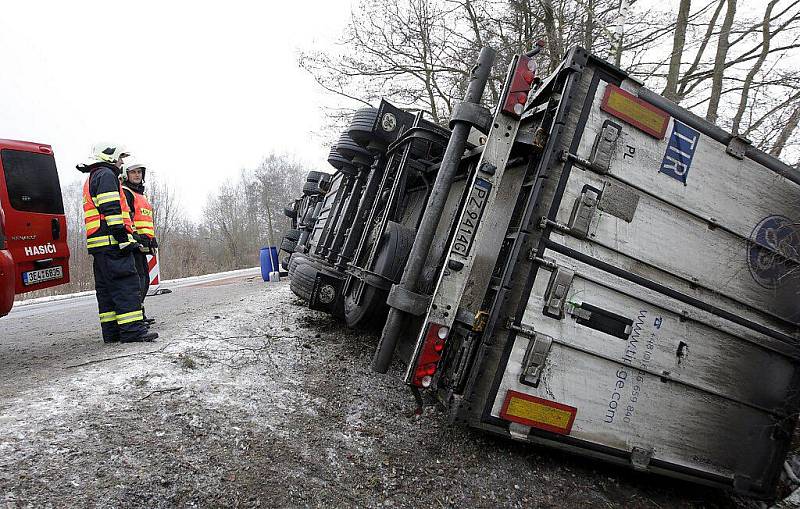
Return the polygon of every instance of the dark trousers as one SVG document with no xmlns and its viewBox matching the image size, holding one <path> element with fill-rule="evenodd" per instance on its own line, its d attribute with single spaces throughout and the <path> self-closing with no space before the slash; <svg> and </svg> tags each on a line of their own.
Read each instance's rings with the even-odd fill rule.
<svg viewBox="0 0 800 509">
<path fill-rule="evenodd" d="M 147 331 L 143 318 L 141 306 L 139 278 L 135 266 L 134 256 L 128 252 L 122 252 L 112 249 L 104 251 L 93 252 L 93 265 L 96 291 L 102 332 L 104 341 L 131 340 L 139 337 Z"/>
<path fill-rule="evenodd" d="M 139 278 L 141 293 L 141 302 L 143 303 L 149 289 L 150 284 L 149 269 L 145 253 L 135 252 L 134 257 L 137 273 Z"/>
</svg>

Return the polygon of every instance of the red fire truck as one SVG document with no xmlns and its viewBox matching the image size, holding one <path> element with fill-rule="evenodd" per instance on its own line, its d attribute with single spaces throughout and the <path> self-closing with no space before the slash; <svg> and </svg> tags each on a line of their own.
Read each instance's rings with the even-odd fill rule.
<svg viewBox="0 0 800 509">
<path fill-rule="evenodd" d="M 69 282 L 67 231 L 59 180 L 52 148 L 48 145 L 35 143 L 0 139 L 0 316 L 7 315 L 13 304 L 14 295 L 55 286 Z"/>
</svg>

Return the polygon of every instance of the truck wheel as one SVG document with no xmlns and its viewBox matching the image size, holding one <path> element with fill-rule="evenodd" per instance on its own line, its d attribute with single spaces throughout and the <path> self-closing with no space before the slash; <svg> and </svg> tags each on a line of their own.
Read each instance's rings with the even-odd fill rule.
<svg viewBox="0 0 800 509">
<path fill-rule="evenodd" d="M 287 238 L 284 238 L 281 243 L 280 249 L 285 252 L 290 253 L 290 254 L 294 252 L 296 248 L 296 241 L 291 240 Z"/>
<path fill-rule="evenodd" d="M 286 233 L 284 237 L 285 238 L 296 242 L 300 238 L 301 232 L 299 229 L 289 229 Z"/>
<path fill-rule="evenodd" d="M 373 271 L 398 282 L 403 271 L 414 240 L 414 233 L 411 229 L 390 220 L 385 231 L 377 254 Z M 385 320 L 388 310 L 386 303 L 388 291 L 371 286 L 365 286 L 361 303 L 357 304 L 355 298 L 358 284 L 352 284 L 344 300 L 344 307 L 345 319 L 349 327 L 380 327 Z"/>
<path fill-rule="evenodd" d="M 306 255 L 299 253 L 292 253 L 291 257 L 289 258 L 288 267 L 287 269 L 291 278 L 298 264 L 307 259 Z"/>
<path fill-rule="evenodd" d="M 303 193 L 310 196 L 311 195 L 318 194 L 320 191 L 318 182 L 306 182 L 303 187 Z"/>
<path fill-rule="evenodd" d="M 310 171 L 307 176 L 306 181 L 308 182 L 312 182 L 317 183 L 324 179 L 327 174 L 323 172 L 317 171 Z"/>
<path fill-rule="evenodd" d="M 337 152 L 346 158 L 351 160 L 356 157 L 360 156 L 371 160 L 374 156 L 367 150 L 355 142 L 347 133 L 343 133 L 337 142 L 336 147 Z"/>
<path fill-rule="evenodd" d="M 306 301 L 310 301 L 318 270 L 314 264 L 309 259 L 303 259 L 296 267 L 290 281 L 290 288 L 293 293 Z"/>
<path fill-rule="evenodd" d="M 378 110 L 374 108 L 362 108 L 355 112 L 347 131 L 350 137 L 357 143 L 363 147 L 365 147 L 374 139 L 378 138 L 373 131 L 373 127 L 377 117 Z"/>
</svg>

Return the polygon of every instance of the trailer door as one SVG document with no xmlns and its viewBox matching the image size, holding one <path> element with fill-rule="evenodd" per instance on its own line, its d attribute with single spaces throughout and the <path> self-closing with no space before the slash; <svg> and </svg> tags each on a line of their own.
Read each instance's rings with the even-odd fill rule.
<svg viewBox="0 0 800 509">
<path fill-rule="evenodd" d="M 568 123 L 575 135 L 565 141 L 561 177 L 552 185 L 553 201 L 540 220 L 545 232 L 537 253 L 538 267 L 509 338 L 487 409 L 489 421 L 506 425 L 513 436 L 545 443 L 648 470 L 729 487 L 754 495 L 769 494 L 786 453 L 797 412 L 800 304 L 800 187 L 751 160 L 734 157 L 729 148 L 636 98 L 637 84 L 589 68 L 584 75 L 582 105 Z"/>
<path fill-rule="evenodd" d="M 4 207 L 7 244 L 15 265 L 15 292 L 19 294 L 69 282 L 67 232 L 59 179 L 52 151 L 49 147 L 30 143 L 0 141 L 0 203 Z"/>
</svg>

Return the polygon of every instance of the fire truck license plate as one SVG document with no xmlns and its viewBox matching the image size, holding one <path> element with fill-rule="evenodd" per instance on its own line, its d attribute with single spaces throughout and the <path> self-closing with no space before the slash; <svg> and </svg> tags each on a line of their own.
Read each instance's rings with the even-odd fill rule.
<svg viewBox="0 0 800 509">
<path fill-rule="evenodd" d="M 460 224 L 455 236 L 452 252 L 460 255 L 466 257 L 471 247 L 476 230 L 482 216 L 491 188 L 491 184 L 485 180 L 477 178 L 465 206 L 465 210 Z"/>
<path fill-rule="evenodd" d="M 22 275 L 24 285 L 32 285 L 51 280 L 63 278 L 63 268 L 60 266 L 25 272 Z"/>
</svg>

